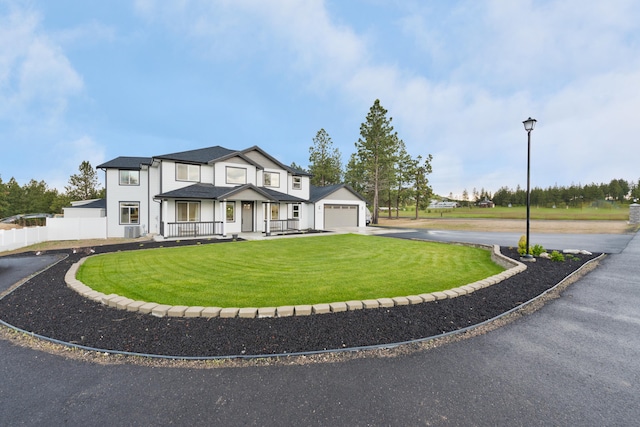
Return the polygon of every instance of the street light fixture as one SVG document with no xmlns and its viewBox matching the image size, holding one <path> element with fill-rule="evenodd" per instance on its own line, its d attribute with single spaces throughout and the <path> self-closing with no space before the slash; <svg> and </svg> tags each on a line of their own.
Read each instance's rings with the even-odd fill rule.
<svg viewBox="0 0 640 427">
<path fill-rule="evenodd" d="M 535 258 L 529 253 L 530 241 L 530 163 L 531 141 L 531 132 L 534 128 L 537 121 L 529 117 L 527 120 L 523 121 L 524 127 L 527 132 L 528 136 L 528 143 L 527 166 L 527 186 L 526 209 L 526 250 L 525 254 L 522 258 L 522 260 L 527 261 L 535 261 Z"/>
</svg>

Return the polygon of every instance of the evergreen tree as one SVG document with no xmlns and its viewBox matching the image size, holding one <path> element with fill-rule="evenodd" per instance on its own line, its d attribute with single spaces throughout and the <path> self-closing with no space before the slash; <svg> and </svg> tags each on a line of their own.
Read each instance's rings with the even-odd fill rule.
<svg viewBox="0 0 640 427">
<path fill-rule="evenodd" d="M 362 165 L 363 177 L 372 191 L 372 224 L 378 224 L 380 190 L 384 188 L 385 181 L 388 172 L 393 166 L 399 145 L 397 133 L 393 133 L 392 118 L 386 118 L 387 110 L 380 105 L 380 101 L 376 99 L 367 116 L 365 122 L 361 124 L 360 131 L 361 136 L 355 145 L 358 159 Z"/>
<path fill-rule="evenodd" d="M 399 210 L 401 203 L 403 203 L 407 196 L 408 191 L 410 188 L 408 184 L 412 183 L 413 179 L 415 176 L 415 169 L 418 165 L 418 161 L 413 159 L 407 152 L 404 142 L 400 139 L 398 153 L 396 159 L 395 169 L 396 197 L 395 203 L 396 213 L 396 218 L 399 218 Z M 391 216 L 391 210 L 389 210 L 390 214 Z"/>
<path fill-rule="evenodd" d="M 7 209 L 5 214 L 3 217 L 19 214 L 29 213 L 25 209 L 26 207 L 24 201 L 24 190 L 12 176 L 6 185 L 6 195 Z"/>
<path fill-rule="evenodd" d="M 98 184 L 98 179 L 97 172 L 94 170 L 89 161 L 84 161 L 80 164 L 79 169 L 80 173 L 71 176 L 69 180 L 69 185 L 65 187 L 66 195 L 72 200 L 87 200 L 97 198 L 99 198 L 103 191 L 97 188 Z"/>
<path fill-rule="evenodd" d="M 352 153 L 346 168 L 345 175 L 345 183 L 352 187 L 357 192 L 368 200 L 371 200 L 369 188 L 366 184 L 365 176 L 362 161 L 361 163 L 356 153 Z"/>
<path fill-rule="evenodd" d="M 8 199 L 8 189 L 6 184 L 2 180 L 0 175 L 0 218 L 3 218 L 9 216 L 8 212 L 10 207 Z"/>
<path fill-rule="evenodd" d="M 432 195 L 432 188 L 428 185 L 429 181 L 427 177 L 432 171 L 431 160 L 432 162 L 432 156 L 430 153 L 425 159 L 423 164 L 421 155 L 417 157 L 417 166 L 415 169 L 415 179 L 414 183 L 415 187 L 415 200 L 416 202 L 415 219 L 418 219 L 421 203 L 428 201 Z"/>
<path fill-rule="evenodd" d="M 312 185 L 321 186 L 336 184 L 342 182 L 342 170 L 341 155 L 338 149 L 333 147 L 333 143 L 329 135 L 324 129 L 320 129 L 313 139 L 313 146 L 310 147 L 309 167 L 309 171 L 312 175 L 311 182 Z"/>
<path fill-rule="evenodd" d="M 49 189 L 47 185 L 44 181 L 37 181 L 32 179 L 27 185 L 23 186 L 23 198 L 24 196 L 23 204 L 25 213 L 50 213 L 52 205 L 58 196 L 58 191 L 54 189 Z"/>
</svg>

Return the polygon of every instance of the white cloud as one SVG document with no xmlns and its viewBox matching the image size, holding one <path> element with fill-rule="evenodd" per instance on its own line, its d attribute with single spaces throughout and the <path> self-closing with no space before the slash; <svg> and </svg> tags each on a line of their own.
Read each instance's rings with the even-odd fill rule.
<svg viewBox="0 0 640 427">
<path fill-rule="evenodd" d="M 384 38 L 387 34 L 360 33 L 330 15 L 324 1 L 193 0 L 167 1 L 137 0 L 136 11 L 153 25 L 158 23 L 190 41 L 196 53 L 213 60 L 264 67 L 273 75 L 282 74 L 300 90 L 305 90 L 320 98 L 329 92 L 342 111 L 362 111 L 363 115 L 377 97 L 388 110 L 396 129 L 413 155 L 434 153 L 434 172 L 431 179 L 446 194 L 483 186 L 492 191 L 503 185 L 514 187 L 525 183 L 526 135 L 520 122 L 530 115 L 540 121 L 534 133 L 533 168 L 538 185 L 566 184 L 579 180 L 607 180 L 617 176 L 635 179 L 628 153 L 633 151 L 633 138 L 639 131 L 633 116 L 640 108 L 639 82 L 640 58 L 640 2 L 620 0 L 589 4 L 576 0 L 551 1 L 461 1 L 452 6 L 418 2 L 407 3 L 405 16 L 397 21 L 403 38 L 392 45 L 424 53 L 425 61 L 410 68 L 400 59 L 388 62 L 374 58 L 395 58 L 393 51 L 376 56 L 376 37 Z"/>
<path fill-rule="evenodd" d="M 0 16 L 0 95 L 4 100 L 0 109 L 0 118 L 21 122 L 35 122 L 48 123 L 56 119 L 65 112 L 69 98 L 79 93 L 83 88 L 83 81 L 59 47 L 52 42 L 47 36 L 39 33 L 38 29 L 40 18 L 35 12 L 13 9 L 8 16 Z"/>
</svg>

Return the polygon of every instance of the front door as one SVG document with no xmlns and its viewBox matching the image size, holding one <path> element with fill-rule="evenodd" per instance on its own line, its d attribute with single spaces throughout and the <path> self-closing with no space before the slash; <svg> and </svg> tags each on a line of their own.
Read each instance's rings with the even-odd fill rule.
<svg viewBox="0 0 640 427">
<path fill-rule="evenodd" d="M 250 201 L 243 201 L 242 204 L 241 227 L 241 232 L 254 232 L 253 218 L 254 220 L 254 202 Z"/>
</svg>

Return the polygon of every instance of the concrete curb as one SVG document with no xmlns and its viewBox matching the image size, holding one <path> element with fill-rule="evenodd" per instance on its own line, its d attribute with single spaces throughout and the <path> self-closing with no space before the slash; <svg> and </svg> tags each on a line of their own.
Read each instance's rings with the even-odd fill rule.
<svg viewBox="0 0 640 427">
<path fill-rule="evenodd" d="M 219 307 L 183 306 L 172 306 L 153 302 L 137 301 L 115 294 L 106 295 L 92 289 L 75 278 L 79 268 L 88 257 L 83 258 L 72 265 L 65 275 L 65 281 L 69 287 L 84 297 L 117 309 L 148 314 L 158 317 L 170 317 L 193 318 L 197 317 L 212 318 L 216 317 L 225 318 L 264 318 L 317 315 L 348 311 L 426 303 L 434 301 L 458 297 L 495 284 L 526 270 L 526 265 L 501 254 L 499 245 L 470 245 L 491 250 L 491 258 L 497 264 L 507 269 L 501 273 L 467 285 L 447 290 L 425 294 L 353 301 L 326 303 L 311 305 L 305 305 L 255 308 L 251 307 L 236 308 L 232 307 L 223 308 Z"/>
</svg>

